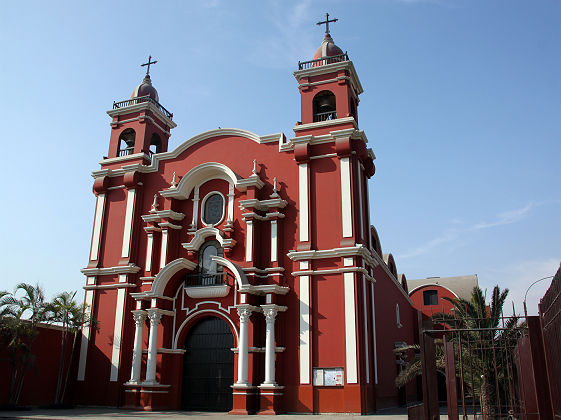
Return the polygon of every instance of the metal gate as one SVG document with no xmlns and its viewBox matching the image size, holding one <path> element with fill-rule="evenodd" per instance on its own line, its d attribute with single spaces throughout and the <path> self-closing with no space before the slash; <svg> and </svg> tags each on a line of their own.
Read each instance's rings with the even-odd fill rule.
<svg viewBox="0 0 561 420">
<path fill-rule="evenodd" d="M 446 320 L 447 327 L 425 322 L 421 331 L 421 356 L 427 366 L 423 373 L 426 377 L 434 374 L 428 369 L 428 364 L 434 364 L 440 369 L 444 369 L 446 376 L 448 418 L 496 419 L 525 418 L 530 413 L 521 405 L 519 376 L 524 373 L 525 365 L 520 363 L 520 353 L 517 341 L 527 334 L 527 327 L 520 317 L 513 317 L 500 317 L 498 325 L 490 325 L 489 318 L 475 319 L 462 318 L 455 323 L 452 317 Z M 427 385 L 433 389 L 427 389 L 425 403 L 430 405 L 431 400 L 436 400 L 436 392 L 435 381 L 426 381 Z M 439 408 L 431 410 L 430 419 L 438 416 Z"/>
<path fill-rule="evenodd" d="M 234 346 L 234 338 L 226 322 L 216 317 L 209 317 L 203 319 L 193 326 L 186 339 L 183 366 L 182 399 L 182 408 L 191 411 L 228 411 L 232 409 L 232 403 L 233 399 L 231 386 L 234 378 L 234 356 L 231 350 Z"/>
</svg>

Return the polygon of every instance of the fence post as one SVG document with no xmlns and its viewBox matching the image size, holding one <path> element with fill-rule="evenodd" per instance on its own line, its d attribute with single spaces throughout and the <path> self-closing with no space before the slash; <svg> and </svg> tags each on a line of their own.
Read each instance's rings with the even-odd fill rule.
<svg viewBox="0 0 561 420">
<path fill-rule="evenodd" d="M 423 322 L 422 313 L 418 311 L 419 333 L 419 339 L 422 370 L 423 405 L 424 417 L 427 420 L 439 420 L 439 410 L 437 386 L 435 347 L 434 340 L 431 334 L 424 331 L 432 328 L 432 322 L 429 320 Z"/>
<path fill-rule="evenodd" d="M 448 419 L 453 420 L 459 420 L 458 407 L 457 388 L 455 367 L 454 354 L 454 342 L 448 342 L 444 334 L 443 341 L 444 345 L 445 367 L 447 397 L 448 415 Z"/>
</svg>

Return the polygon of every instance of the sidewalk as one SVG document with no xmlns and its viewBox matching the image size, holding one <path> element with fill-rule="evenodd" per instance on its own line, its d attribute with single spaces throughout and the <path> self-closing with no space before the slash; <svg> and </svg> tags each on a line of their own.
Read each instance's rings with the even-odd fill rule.
<svg viewBox="0 0 561 420">
<path fill-rule="evenodd" d="M 353 414 L 329 414 L 313 415 L 291 414 L 279 415 L 275 417 L 254 415 L 248 416 L 230 416 L 225 413 L 191 412 L 175 411 L 132 411 L 113 408 L 83 407 L 70 409 L 46 409 L 36 408 L 28 410 L 14 411 L 0 411 L 0 419 L 22 419 L 45 420 L 78 418 L 87 419 L 108 419 L 137 420 L 141 418 L 148 419 L 163 419 L 167 420 L 180 419 L 188 419 L 193 420 L 199 418 L 205 420 L 253 420 L 266 418 L 270 419 L 287 420 L 305 419 L 312 420 L 332 420 L 339 419 L 346 420 L 372 417 L 376 420 L 404 420 L 408 418 L 406 408 L 383 410 L 374 415 L 364 416 Z"/>
</svg>

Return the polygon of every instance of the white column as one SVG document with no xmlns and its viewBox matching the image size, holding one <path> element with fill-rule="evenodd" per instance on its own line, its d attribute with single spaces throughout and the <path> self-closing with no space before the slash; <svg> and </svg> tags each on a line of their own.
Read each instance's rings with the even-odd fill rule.
<svg viewBox="0 0 561 420">
<path fill-rule="evenodd" d="M 159 269 L 160 271 L 165 267 L 167 258 L 168 233 L 168 229 L 162 229 L 161 236 L 161 248 L 160 261 L 160 265 Z"/>
<path fill-rule="evenodd" d="M 275 319 L 278 312 L 277 308 L 273 306 L 263 306 L 263 311 L 266 318 L 266 333 L 265 356 L 265 376 L 264 385 L 276 385 L 275 378 Z"/>
<path fill-rule="evenodd" d="M 141 368 L 142 352 L 142 346 L 143 332 L 144 322 L 147 316 L 146 312 L 142 310 L 133 310 L 133 318 L 135 322 L 135 332 L 132 365 L 130 383 L 136 384 L 140 383 Z"/>
<path fill-rule="evenodd" d="M 238 349 L 238 380 L 235 384 L 244 385 L 249 385 L 248 378 L 248 324 L 252 311 L 252 309 L 247 305 L 243 306 L 239 305 L 237 309 L 240 321 L 240 325 Z"/>
<path fill-rule="evenodd" d="M 148 349 L 148 353 L 146 373 L 146 377 L 145 384 L 152 384 L 157 383 L 155 378 L 156 376 L 157 343 L 158 333 L 158 326 L 162 315 L 158 308 L 152 308 L 147 310 L 150 321 L 150 329 Z"/>
</svg>

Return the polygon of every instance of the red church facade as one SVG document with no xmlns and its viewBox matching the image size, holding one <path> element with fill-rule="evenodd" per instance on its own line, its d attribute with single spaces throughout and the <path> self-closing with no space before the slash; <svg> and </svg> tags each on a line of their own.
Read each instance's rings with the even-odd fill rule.
<svg viewBox="0 0 561 420">
<path fill-rule="evenodd" d="M 168 152 L 168 140 L 175 125 L 173 117 L 161 104 L 148 74 L 130 99 L 116 103 L 108 113 L 112 120 L 108 155 L 93 174 L 96 202 L 89 265 L 81 271 L 86 277 L 86 301 L 100 329 L 84 328 L 78 371 L 78 402 L 143 409 L 228 410 L 231 414 L 297 412 L 307 413 L 330 412 L 368 413 L 383 407 L 403 403 L 417 391 L 412 387 L 398 391 L 393 382 L 399 369 L 393 350 L 401 342 L 416 342 L 417 315 L 391 256 L 384 258 L 376 231 L 369 219 L 368 179 L 374 175 L 374 154 L 358 124 L 358 105 L 362 87 L 353 64 L 327 34 L 313 60 L 300 64 L 295 74 L 301 98 L 301 122 L 294 127 L 295 137 L 288 139 L 281 133 L 263 136 L 239 129 L 218 129 L 201 133 Z"/>
</svg>

